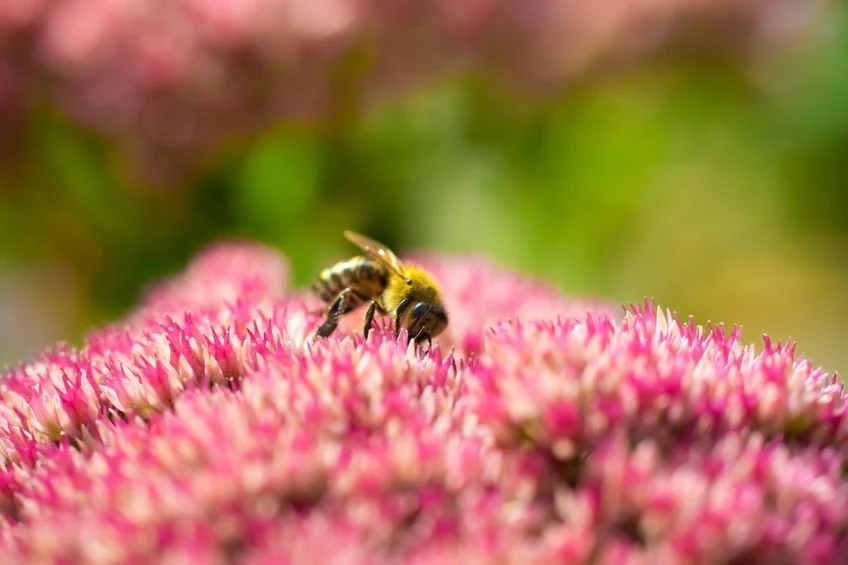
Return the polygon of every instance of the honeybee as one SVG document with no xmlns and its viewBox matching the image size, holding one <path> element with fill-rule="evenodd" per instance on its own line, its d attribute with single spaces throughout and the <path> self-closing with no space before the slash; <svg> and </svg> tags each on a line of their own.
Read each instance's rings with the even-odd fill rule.
<svg viewBox="0 0 848 565">
<path fill-rule="evenodd" d="M 384 245 L 365 236 L 349 231 L 344 231 L 345 237 L 360 248 L 365 254 L 335 264 L 323 270 L 312 285 L 312 289 L 328 306 L 325 319 L 317 331 L 318 336 L 327 337 L 335 331 L 340 317 L 367 303 L 368 307 L 365 318 L 364 335 L 368 337 L 375 313 L 394 315 L 394 333 L 396 339 L 402 327 L 406 328 L 409 338 L 419 344 L 426 340 L 432 346 L 432 339 L 443 331 L 448 324 L 448 318 L 437 283 L 429 273 L 419 267 L 401 262 L 391 250 Z"/>
</svg>

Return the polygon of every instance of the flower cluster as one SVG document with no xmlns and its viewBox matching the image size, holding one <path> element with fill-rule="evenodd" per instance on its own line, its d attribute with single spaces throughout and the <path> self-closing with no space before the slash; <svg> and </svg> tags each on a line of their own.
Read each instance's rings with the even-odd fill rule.
<svg viewBox="0 0 848 565">
<path fill-rule="evenodd" d="M 479 258 L 420 258 L 442 283 L 452 325 L 427 352 L 408 344 L 383 320 L 367 341 L 361 333 L 362 313 L 349 315 L 329 339 L 314 338 L 320 316 L 311 296 L 287 289 L 287 265 L 273 251 L 247 243 L 223 243 L 201 254 L 184 273 L 152 291 L 143 305 L 122 323 L 92 333 L 81 348 L 60 347 L 10 372 L 0 382 L 0 561 L 12 563 L 463 563 L 844 563 L 848 558 L 848 488 L 844 476 L 848 444 L 848 400 L 836 379 L 796 355 L 792 346 L 768 342 L 761 353 L 741 342 L 739 333 L 685 323 L 648 303 L 619 315 L 605 304 L 567 300 L 546 286 L 504 271 Z"/>
<path fill-rule="evenodd" d="M 6 0 L 0 1 L 0 104 L 24 103 L 34 88 L 47 88 L 47 95 L 76 120 L 116 136 L 155 163 L 194 158 L 232 135 L 256 129 L 283 118 L 328 117 L 433 74 L 468 66 L 509 73 L 532 82 L 558 80 L 595 68 L 601 61 L 631 59 L 682 39 L 722 49 L 749 44 L 800 28 L 817 7 L 817 1 L 799 5 L 778 0 L 602 0 L 591 2 L 492 0 L 370 2 L 360 0 L 148 0 L 141 2 L 94 0 Z"/>
</svg>

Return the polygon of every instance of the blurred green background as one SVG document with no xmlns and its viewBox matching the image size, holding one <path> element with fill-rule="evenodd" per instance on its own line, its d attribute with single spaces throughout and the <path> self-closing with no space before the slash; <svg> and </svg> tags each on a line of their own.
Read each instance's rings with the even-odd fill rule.
<svg viewBox="0 0 848 565">
<path fill-rule="evenodd" d="M 848 29 L 843 8 L 833 14 L 826 32 L 785 53 L 755 65 L 730 56 L 669 52 L 617 71 L 584 76 L 543 95 L 526 94 L 494 80 L 468 74 L 436 79 L 330 124 L 281 123 L 254 136 L 233 140 L 177 187 L 154 185 L 135 173 L 105 137 L 79 127 L 47 103 L 31 111 L 13 159 L 4 160 L 0 183 L 0 362 L 15 362 L 62 338 L 76 343 L 89 327 L 118 317 L 134 304 L 146 286 L 182 268 L 195 251 L 215 240 L 228 237 L 254 237 L 281 248 L 291 260 L 297 285 L 305 285 L 324 264 L 352 251 L 340 233 L 347 228 L 372 235 L 397 249 L 486 254 L 504 265 L 551 280 L 569 294 L 598 296 L 618 302 L 640 301 L 646 296 L 686 317 L 742 325 L 746 341 L 761 344 L 761 333 L 799 341 L 799 350 L 832 371 L 848 366 L 845 321 L 848 317 L 848 176 Z"/>
</svg>

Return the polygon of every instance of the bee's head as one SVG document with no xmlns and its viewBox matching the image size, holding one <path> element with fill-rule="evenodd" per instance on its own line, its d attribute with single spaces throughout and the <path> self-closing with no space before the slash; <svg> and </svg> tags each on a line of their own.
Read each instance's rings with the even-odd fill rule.
<svg viewBox="0 0 848 565">
<path fill-rule="evenodd" d="M 434 337 L 440 334 L 446 327 L 448 323 L 447 313 L 442 305 L 425 302 L 419 302 L 412 305 L 408 312 L 405 323 L 410 341 L 414 340 L 418 343 L 429 341 Z"/>
</svg>

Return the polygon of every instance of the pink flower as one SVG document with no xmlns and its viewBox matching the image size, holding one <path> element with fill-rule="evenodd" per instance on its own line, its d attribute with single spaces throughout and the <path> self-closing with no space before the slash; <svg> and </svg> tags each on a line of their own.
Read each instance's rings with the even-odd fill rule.
<svg viewBox="0 0 848 565">
<path fill-rule="evenodd" d="M 554 563 L 843 563 L 848 557 L 848 486 L 843 478 L 846 454 L 846 398 L 837 379 L 795 355 L 794 347 L 768 341 L 761 352 L 742 342 L 740 332 L 700 328 L 648 303 L 619 315 L 602 302 L 569 300 L 549 287 L 497 268 L 481 258 L 419 257 L 441 282 L 452 322 L 427 353 L 394 338 L 389 320 L 382 320 L 367 341 L 361 336 L 362 311 L 349 315 L 328 340 L 313 336 L 320 321 L 315 298 L 287 288 L 286 262 L 270 249 L 243 242 L 223 243 L 201 253 L 183 274 L 152 290 L 143 304 L 121 323 L 93 332 L 80 349 L 60 346 L 7 373 L 0 382 L 0 562 L 91 563 L 461 563 L 465 562 Z"/>
<path fill-rule="evenodd" d="M 7 87 L 0 76 L 0 116 L 4 113 L 5 92 L 25 91 L 27 99 L 50 99 L 75 120 L 110 135 L 139 157 L 151 173 L 163 173 L 200 163 L 227 138 L 259 130 L 280 120 L 326 117 L 354 99 L 366 105 L 436 74 L 470 67 L 511 77 L 525 84 L 550 84 L 589 72 L 606 64 L 628 61 L 686 41 L 721 50 L 735 49 L 744 55 L 745 48 L 767 40 L 770 53 L 781 40 L 804 28 L 824 0 L 800 5 L 779 0 L 599 0 L 592 2 L 477 0 L 409 0 L 375 4 L 360 0 L 107 0 L 0 0 L 0 59 L 9 59 L 15 86 Z M 363 61 L 355 74 L 348 73 L 348 60 Z"/>
</svg>

